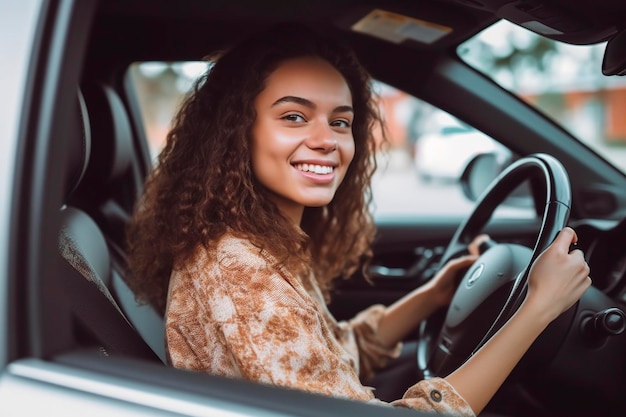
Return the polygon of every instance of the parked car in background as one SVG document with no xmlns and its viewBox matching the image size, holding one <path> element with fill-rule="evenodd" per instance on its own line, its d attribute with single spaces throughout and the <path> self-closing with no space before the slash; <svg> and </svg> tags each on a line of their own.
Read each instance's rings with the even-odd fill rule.
<svg viewBox="0 0 626 417">
<path fill-rule="evenodd" d="M 0 2 L 0 321 L 0 415 L 5 416 L 301 416 L 419 416 L 414 411 L 323 396 L 169 367 L 163 337 L 163 319 L 151 306 L 138 304 L 125 282 L 126 225 L 160 149 L 179 99 L 197 73 L 194 65 L 242 37 L 280 21 L 294 21 L 340 37 L 350 44 L 376 81 L 385 84 L 392 159 L 381 153 L 373 191 L 377 230 L 368 282 L 360 271 L 336 284 L 329 309 L 341 321 L 374 304 L 389 304 L 428 281 L 446 257 L 463 253 L 467 241 L 480 232 L 488 233 L 501 249 L 533 253 L 565 225 L 575 228 L 594 281 L 581 300 L 541 336 L 487 407 L 488 412 L 510 417 L 623 417 L 626 413 L 626 338 L 623 311 L 626 307 L 626 124 L 624 120 L 626 57 L 626 3 L 613 0 L 305 0 L 293 2 L 234 0 L 24 0 Z M 428 319 L 404 341 L 417 346 L 415 379 L 447 374 L 442 357 L 459 364 L 481 343 L 464 337 L 487 337 L 512 310 L 530 260 L 519 258 L 503 266 L 508 278 L 495 293 L 504 298 L 480 300 L 480 313 L 454 327 L 445 310 Z M 494 181 L 476 160 L 461 181 L 434 187 L 420 181 L 414 169 L 455 178 L 473 155 L 484 152 L 502 152 L 515 161 Z M 520 180 L 533 204 L 499 216 L 497 207 Z M 434 111 L 442 111 L 465 123 L 445 126 L 430 139 L 422 136 Z M 459 288 L 467 294 L 484 281 L 474 269 Z M 452 327 L 462 330 L 463 349 L 446 335 Z"/>
<path fill-rule="evenodd" d="M 414 162 L 417 173 L 422 180 L 428 182 L 434 181 L 443 182 L 458 181 L 472 159 L 479 154 L 490 153 L 496 154 L 502 165 L 511 158 L 511 152 L 499 143 L 483 133 L 448 116 L 448 121 L 444 122 L 433 132 L 419 137 L 415 143 Z"/>
</svg>

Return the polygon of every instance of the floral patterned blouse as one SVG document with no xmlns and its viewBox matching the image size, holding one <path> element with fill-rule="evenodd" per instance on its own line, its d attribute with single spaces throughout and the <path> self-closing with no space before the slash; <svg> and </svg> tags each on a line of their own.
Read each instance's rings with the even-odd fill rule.
<svg viewBox="0 0 626 417">
<path fill-rule="evenodd" d="M 377 327 L 385 308 L 381 305 L 370 307 L 348 322 L 337 322 L 327 308 L 320 290 L 314 279 L 301 280 L 284 269 L 269 266 L 268 255 L 245 240 L 227 234 L 211 250 L 201 247 L 185 265 L 177 265 L 171 276 L 166 319 L 166 340 L 168 359 L 173 366 L 208 373 L 357 400 L 377 402 L 373 389 L 360 383 L 400 353 L 400 345 L 389 349 L 377 340 Z M 390 405 L 461 416 L 474 416 L 472 410 L 460 395 L 442 378 L 435 378 L 419 382 L 408 389 L 402 399 L 394 400 Z"/>
</svg>

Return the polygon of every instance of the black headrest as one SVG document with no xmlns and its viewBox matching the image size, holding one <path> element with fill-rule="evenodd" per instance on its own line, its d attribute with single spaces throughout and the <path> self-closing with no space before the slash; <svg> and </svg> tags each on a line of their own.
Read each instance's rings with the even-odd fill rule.
<svg viewBox="0 0 626 417">
<path fill-rule="evenodd" d="M 77 96 L 75 110 L 72 114 L 72 121 L 69 127 L 70 131 L 69 138 L 70 143 L 69 147 L 65 188 L 66 201 L 80 183 L 87 169 L 91 151 L 91 133 L 88 115 L 84 97 L 79 89 Z"/>
<path fill-rule="evenodd" d="M 88 169 L 85 175 L 84 184 L 91 186 L 97 186 L 106 185 L 122 177 L 132 165 L 133 146 L 131 125 L 125 108 L 118 94 L 109 86 L 100 84 L 83 87 L 92 127 L 92 154 Z"/>
</svg>

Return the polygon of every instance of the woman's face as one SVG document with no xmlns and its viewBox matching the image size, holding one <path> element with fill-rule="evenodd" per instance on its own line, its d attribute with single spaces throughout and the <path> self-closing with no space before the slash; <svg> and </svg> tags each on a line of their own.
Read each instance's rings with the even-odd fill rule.
<svg viewBox="0 0 626 417">
<path fill-rule="evenodd" d="M 354 156 L 355 146 L 351 128 L 354 117 L 351 92 L 343 76 L 325 60 L 313 57 L 303 57 L 284 61 L 266 80 L 266 87 L 255 99 L 256 118 L 252 130 L 252 167 L 255 176 L 270 192 L 274 201 L 282 212 L 299 225 L 304 207 L 316 207 L 328 204 L 333 198 Z"/>
</svg>

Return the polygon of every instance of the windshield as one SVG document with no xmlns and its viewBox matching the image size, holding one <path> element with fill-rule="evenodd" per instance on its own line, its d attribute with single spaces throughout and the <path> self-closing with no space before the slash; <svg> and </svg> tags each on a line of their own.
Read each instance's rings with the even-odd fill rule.
<svg viewBox="0 0 626 417">
<path fill-rule="evenodd" d="M 626 174 L 626 164 L 626 79 L 622 77 L 607 77 L 602 74 L 601 67 L 605 43 L 594 45 L 570 45 L 548 39 L 507 21 L 502 20 L 461 45 L 458 51 L 460 57 L 467 63 L 485 74 L 505 88 L 513 92 L 561 125 L 574 136 Z"/>
</svg>

